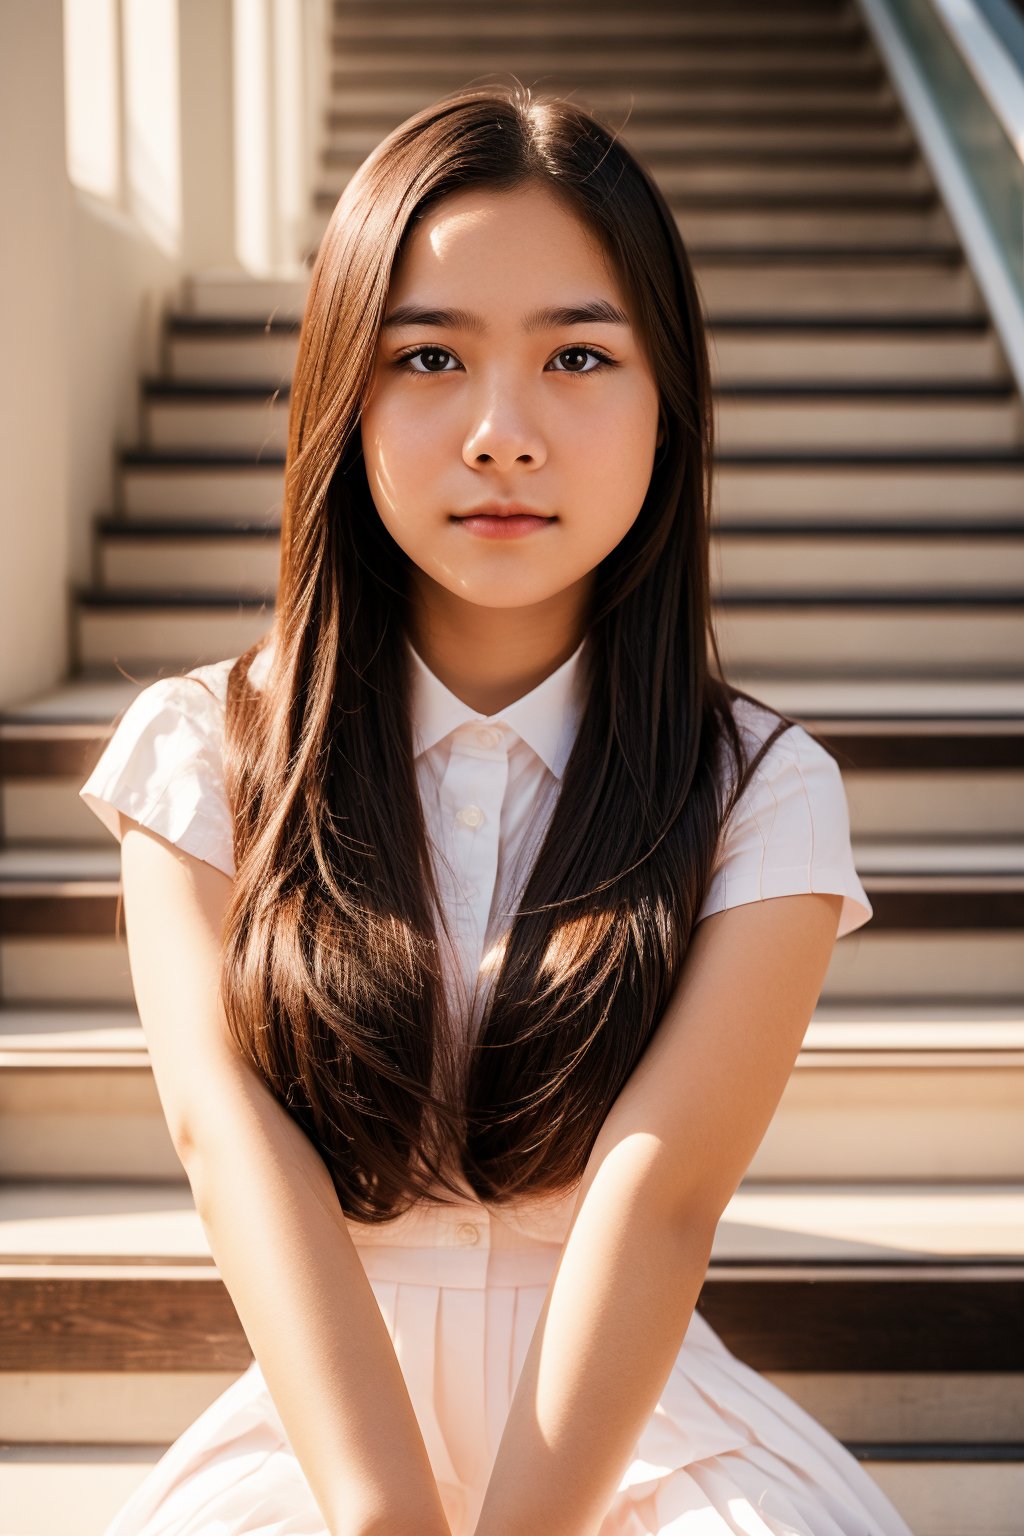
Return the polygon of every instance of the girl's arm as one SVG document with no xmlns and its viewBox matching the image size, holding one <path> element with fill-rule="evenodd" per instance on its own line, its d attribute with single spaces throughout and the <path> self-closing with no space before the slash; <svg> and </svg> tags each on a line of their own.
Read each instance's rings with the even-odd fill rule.
<svg viewBox="0 0 1024 1536">
<path fill-rule="evenodd" d="M 676 991 L 648 1047 L 605 1119 L 579 1188 L 572 1223 L 519 1379 L 476 1529 L 476 1536 L 595 1536 L 673 1367 L 703 1282 L 718 1222 L 758 1148 L 782 1095 L 821 990 L 838 928 L 842 896 L 811 893 L 744 904 L 709 916 L 697 925 Z"/>
<path fill-rule="evenodd" d="M 158 1089 L 172 1139 L 187 1174 L 209 1245 L 307 1481 L 333 1536 L 450 1536 L 425 1447 L 387 1327 L 357 1254 L 326 1166 L 309 1139 L 236 1050 L 219 1003 L 219 942 L 232 882 L 227 875 L 122 815 L 122 874 L 130 968 Z"/>
</svg>

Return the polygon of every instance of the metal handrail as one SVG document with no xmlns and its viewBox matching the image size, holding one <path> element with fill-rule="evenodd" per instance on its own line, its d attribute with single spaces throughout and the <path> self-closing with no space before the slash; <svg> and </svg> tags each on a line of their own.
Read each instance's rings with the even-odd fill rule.
<svg viewBox="0 0 1024 1536">
<path fill-rule="evenodd" d="M 1019 390 L 1024 393 L 1024 90 L 1020 65 L 973 0 L 856 0 L 888 68 L 893 85 L 907 113 L 988 308 Z M 990 115 L 999 142 L 1005 140 L 1010 173 L 1001 219 L 993 217 L 967 143 L 957 137 L 954 113 L 944 109 L 942 93 L 911 37 L 922 29 L 933 29 L 935 38 L 952 50 L 977 93 L 977 100 Z M 998 229 L 1017 198 L 1022 209 L 1014 248 L 1009 253 Z"/>
</svg>

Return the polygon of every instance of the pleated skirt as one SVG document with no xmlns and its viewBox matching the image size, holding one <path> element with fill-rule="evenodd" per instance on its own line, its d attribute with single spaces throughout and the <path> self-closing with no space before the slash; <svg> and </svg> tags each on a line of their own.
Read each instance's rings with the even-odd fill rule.
<svg viewBox="0 0 1024 1536">
<path fill-rule="evenodd" d="M 657 1408 L 641 1435 L 597 1536 L 913 1536 L 908 1525 L 855 1457 L 793 1399 L 731 1353 L 703 1317 L 695 1310 Z M 453 1535 L 472 1535 L 517 1382 L 562 1246 L 523 1238 L 478 1203 L 446 1208 L 416 1207 L 395 1225 L 350 1229 L 400 1362 Z M 256 1360 L 168 1447 L 108 1525 L 102 1536 L 329 1536 Z"/>
</svg>

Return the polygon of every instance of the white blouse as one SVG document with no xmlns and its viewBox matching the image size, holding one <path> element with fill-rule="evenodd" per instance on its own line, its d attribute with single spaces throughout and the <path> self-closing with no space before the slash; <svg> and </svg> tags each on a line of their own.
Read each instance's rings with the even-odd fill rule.
<svg viewBox="0 0 1024 1536">
<path fill-rule="evenodd" d="M 416 776 L 440 892 L 457 951 L 444 961 L 449 990 L 470 1030 L 477 1030 L 500 946 L 552 813 L 583 709 L 581 656 L 584 643 L 540 684 L 493 716 L 481 716 L 453 695 L 407 641 L 412 674 L 412 705 Z M 229 659 L 191 669 L 216 695 L 171 674 L 143 687 L 128 706 L 79 795 L 116 838 L 118 809 L 187 851 L 234 876 L 230 815 L 223 782 L 221 747 Z M 778 896 L 814 891 L 843 894 L 838 938 L 867 923 L 873 911 L 853 862 L 847 797 L 837 761 L 801 727 L 795 726 L 771 746 L 723 828 L 714 872 L 697 920 L 725 908 Z M 735 719 L 751 745 L 762 742 L 775 721 L 770 711 L 738 699 Z M 257 657 L 249 674 L 258 687 L 270 658 L 269 647 Z M 560 1205 L 554 1227 L 559 1228 L 566 1209 Z"/>
</svg>

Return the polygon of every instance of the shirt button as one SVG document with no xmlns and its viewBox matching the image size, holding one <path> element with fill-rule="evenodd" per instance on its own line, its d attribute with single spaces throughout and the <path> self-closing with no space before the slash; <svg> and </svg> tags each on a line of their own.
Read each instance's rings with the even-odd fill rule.
<svg viewBox="0 0 1024 1536">
<path fill-rule="evenodd" d="M 498 746 L 501 740 L 501 733 L 492 727 L 481 727 L 474 732 L 476 742 L 482 747 L 492 749 Z"/>
<path fill-rule="evenodd" d="M 463 886 L 463 894 L 467 897 L 471 898 L 478 894 L 478 886 L 471 884 L 467 884 Z"/>
<path fill-rule="evenodd" d="M 456 1228 L 457 1241 L 462 1245 L 469 1246 L 478 1244 L 480 1235 L 478 1226 L 470 1222 L 462 1222 Z"/>
<path fill-rule="evenodd" d="M 471 804 L 460 809 L 456 816 L 456 820 L 461 824 L 472 827 L 479 826 L 484 819 L 484 814 L 479 806 Z"/>
</svg>

